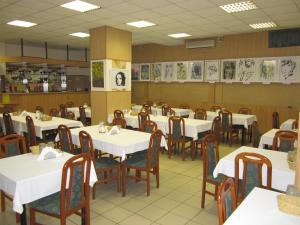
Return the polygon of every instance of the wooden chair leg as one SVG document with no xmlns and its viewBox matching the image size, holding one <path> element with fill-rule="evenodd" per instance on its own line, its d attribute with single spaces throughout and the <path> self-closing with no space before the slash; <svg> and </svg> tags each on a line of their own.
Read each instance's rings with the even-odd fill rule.
<svg viewBox="0 0 300 225">
<path fill-rule="evenodd" d="M 35 225 L 35 212 L 31 207 L 30 210 L 30 225 Z"/>
<path fill-rule="evenodd" d="M 185 143 L 183 140 L 182 145 L 182 150 L 181 148 L 182 154 L 182 161 L 186 160 L 185 159 Z"/>
<path fill-rule="evenodd" d="M 16 213 L 16 223 L 20 223 L 21 219 L 21 215 L 18 213 Z"/>
<path fill-rule="evenodd" d="M 96 184 L 95 183 L 92 189 L 92 199 L 95 200 Z"/>
<path fill-rule="evenodd" d="M 120 165 L 118 165 L 117 170 L 117 192 L 119 192 L 121 191 L 120 188 L 121 190 L 120 186 L 121 174 L 120 169 Z"/>
<path fill-rule="evenodd" d="M 193 161 L 194 161 L 197 150 L 197 142 L 192 141 L 191 143 L 190 156 L 192 160 Z"/>
<path fill-rule="evenodd" d="M 156 185 L 158 189 L 160 184 L 159 181 L 159 165 L 157 164 L 155 168 L 156 173 L 155 171 L 156 179 L 156 184 L 158 185 Z"/>
<path fill-rule="evenodd" d="M 206 186 L 206 182 L 203 178 L 202 192 L 201 203 L 201 208 L 204 208 L 205 202 L 205 198 Z"/>
<path fill-rule="evenodd" d="M 1 191 L 1 211 L 4 212 L 5 210 L 5 195 L 3 191 Z"/>
<path fill-rule="evenodd" d="M 215 188 L 214 199 L 217 200 L 218 190 L 218 185 L 215 185 Z"/>
<path fill-rule="evenodd" d="M 150 194 L 150 173 L 148 169 L 146 173 L 147 179 L 146 177 L 147 181 L 146 180 L 147 183 L 147 196 L 151 195 Z"/>
<path fill-rule="evenodd" d="M 123 198 L 126 194 L 126 164 L 123 164 L 122 167 L 122 192 Z"/>
</svg>

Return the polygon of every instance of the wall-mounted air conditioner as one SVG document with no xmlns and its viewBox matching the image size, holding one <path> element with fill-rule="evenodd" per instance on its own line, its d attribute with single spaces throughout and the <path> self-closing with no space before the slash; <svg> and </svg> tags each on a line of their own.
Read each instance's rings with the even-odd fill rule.
<svg viewBox="0 0 300 225">
<path fill-rule="evenodd" d="M 193 48 L 208 48 L 215 47 L 215 39 L 205 39 L 203 40 L 187 40 L 186 43 L 186 48 L 192 49 Z"/>
</svg>

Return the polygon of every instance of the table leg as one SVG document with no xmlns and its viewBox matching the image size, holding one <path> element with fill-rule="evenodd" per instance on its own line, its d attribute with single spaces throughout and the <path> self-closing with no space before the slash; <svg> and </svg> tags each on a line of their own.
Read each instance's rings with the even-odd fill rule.
<svg viewBox="0 0 300 225">
<path fill-rule="evenodd" d="M 242 145 L 246 144 L 245 143 L 245 128 L 243 125 L 242 132 Z"/>
<path fill-rule="evenodd" d="M 23 225 L 27 225 L 26 209 L 26 205 L 24 203 L 23 207 L 23 211 L 21 215 L 21 219 L 20 224 Z"/>
<path fill-rule="evenodd" d="M 82 208 L 81 212 L 82 210 L 81 214 L 82 212 L 81 219 L 81 224 L 84 225 L 85 225 L 86 211 L 86 209 L 84 208 Z"/>
</svg>

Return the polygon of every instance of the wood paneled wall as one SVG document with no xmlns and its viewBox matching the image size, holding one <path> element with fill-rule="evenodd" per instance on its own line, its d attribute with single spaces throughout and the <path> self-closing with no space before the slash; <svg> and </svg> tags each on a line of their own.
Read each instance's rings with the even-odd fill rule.
<svg viewBox="0 0 300 225">
<path fill-rule="evenodd" d="M 249 107 L 257 116 L 261 131 L 264 132 L 271 128 L 272 112 L 277 111 L 279 112 L 281 122 L 289 118 L 297 118 L 300 105 L 300 84 L 285 85 L 283 84 L 272 84 L 268 85 L 258 84 L 252 84 L 246 85 L 238 83 L 231 84 L 219 83 L 214 84 L 204 83 L 164 83 L 142 82 L 133 82 L 132 87 L 132 102 L 137 103 L 143 103 L 145 100 L 150 99 L 157 102 L 162 101 L 168 103 L 173 106 L 178 106 L 182 103 L 187 103 L 193 108 L 202 107 L 208 109 L 211 105 L 216 104 L 220 105 L 236 113 L 240 107 Z M 278 48 L 268 48 L 268 36 L 267 32 L 254 33 L 225 36 L 222 41 L 217 42 L 216 48 L 204 49 L 186 49 L 184 45 L 178 46 L 164 46 L 152 44 L 133 47 L 133 63 L 152 62 L 179 61 L 182 60 L 199 60 L 248 57 L 292 56 L 293 55 L 300 55 L 300 46 L 296 47 Z"/>
</svg>

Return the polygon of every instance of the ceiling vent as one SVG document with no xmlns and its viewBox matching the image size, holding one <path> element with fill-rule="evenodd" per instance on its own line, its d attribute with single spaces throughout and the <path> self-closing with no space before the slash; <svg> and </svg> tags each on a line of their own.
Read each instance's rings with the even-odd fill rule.
<svg viewBox="0 0 300 225">
<path fill-rule="evenodd" d="M 215 39 L 206 39 L 204 40 L 190 40 L 186 41 L 186 48 L 190 49 L 197 48 L 210 48 L 215 47 Z"/>
</svg>

